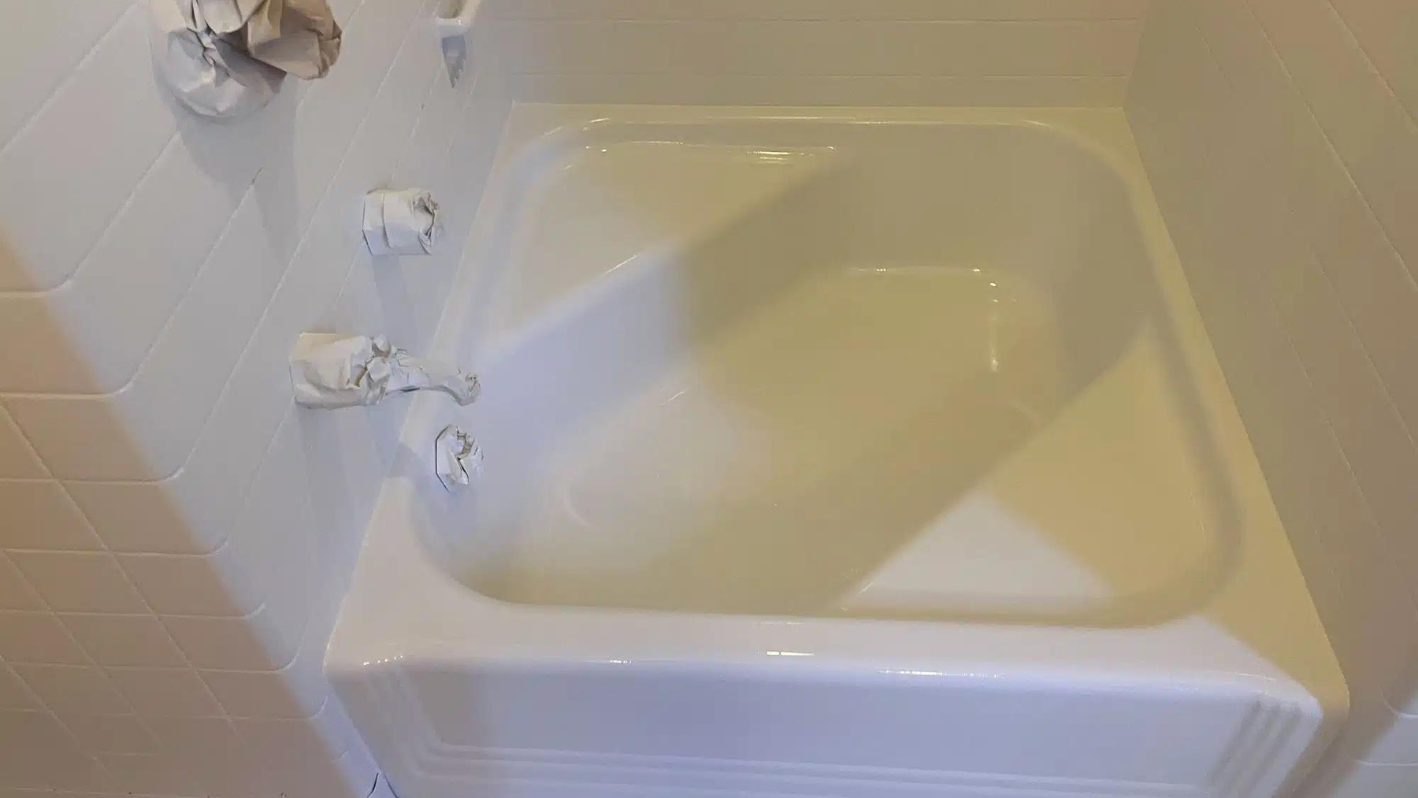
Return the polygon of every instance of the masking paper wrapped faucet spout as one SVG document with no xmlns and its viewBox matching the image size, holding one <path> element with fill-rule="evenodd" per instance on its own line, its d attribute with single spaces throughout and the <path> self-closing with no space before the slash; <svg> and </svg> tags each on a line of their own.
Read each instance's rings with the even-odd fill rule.
<svg viewBox="0 0 1418 798">
<path fill-rule="evenodd" d="M 452 365 L 413 357 L 406 351 L 390 344 L 384 336 L 350 336 L 307 333 L 300 336 L 289 363 L 296 402 L 305 407 L 328 409 L 374 405 L 390 394 L 422 390 L 440 391 L 449 395 L 460 405 L 468 405 L 476 400 L 480 392 L 479 380 L 475 375 L 462 372 Z"/>
</svg>

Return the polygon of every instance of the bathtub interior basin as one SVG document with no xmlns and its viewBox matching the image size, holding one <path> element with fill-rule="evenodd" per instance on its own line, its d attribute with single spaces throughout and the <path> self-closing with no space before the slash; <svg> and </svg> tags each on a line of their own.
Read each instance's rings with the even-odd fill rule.
<svg viewBox="0 0 1418 798">
<path fill-rule="evenodd" d="M 488 466 L 464 522 L 434 542 L 457 577 L 487 596 L 510 602 L 731 613 L 1123 622 L 1174 615 L 1224 577 L 1238 521 L 1195 390 L 1168 324 L 1124 184 L 1082 144 L 1040 124 L 960 127 L 742 120 L 708 125 L 592 125 L 566 147 L 553 138 L 523 176 L 522 206 L 489 263 L 481 361 L 487 393 L 475 416 Z"/>
<path fill-rule="evenodd" d="M 477 405 L 457 411 L 431 397 L 417 399 L 328 654 L 327 668 L 361 731 L 405 798 L 656 794 L 1273 796 L 1320 752 L 1347 707 L 1344 686 L 1208 344 L 1120 111 L 1101 110 L 824 110 L 529 106 L 515 108 L 439 338 L 443 354 L 477 366 L 485 391 Z M 429 453 L 438 428 L 455 422 L 476 434 L 486 459 L 470 490 L 449 496 L 432 477 Z"/>
</svg>

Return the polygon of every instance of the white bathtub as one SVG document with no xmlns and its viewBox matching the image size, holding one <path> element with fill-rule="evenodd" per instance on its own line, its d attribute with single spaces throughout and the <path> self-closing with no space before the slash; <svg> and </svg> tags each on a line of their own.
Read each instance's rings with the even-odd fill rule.
<svg viewBox="0 0 1418 798">
<path fill-rule="evenodd" d="M 440 339 L 443 351 L 481 371 L 485 397 L 469 410 L 420 397 L 381 498 L 326 664 L 357 726 L 402 798 L 653 796 L 1274 796 L 1320 752 L 1347 707 L 1346 691 L 1197 316 L 1121 112 L 1101 110 L 777 111 L 528 105 L 514 111 Z M 430 471 L 433 435 L 454 421 L 478 435 L 487 463 L 470 492 L 448 496 Z"/>
</svg>

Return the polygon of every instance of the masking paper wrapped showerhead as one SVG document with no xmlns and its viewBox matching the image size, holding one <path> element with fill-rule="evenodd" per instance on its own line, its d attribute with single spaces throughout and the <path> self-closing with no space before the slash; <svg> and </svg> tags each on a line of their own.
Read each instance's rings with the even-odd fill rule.
<svg viewBox="0 0 1418 798">
<path fill-rule="evenodd" d="M 156 70 L 176 97 L 191 110 L 201 115 L 216 118 L 230 118 L 248 115 L 265 106 L 276 94 L 284 77 L 281 70 L 254 59 L 226 40 L 209 25 L 200 5 L 192 0 L 149 0 L 155 27 L 151 39 Z"/>
<path fill-rule="evenodd" d="M 209 21 L 220 15 L 224 18 L 217 29 L 231 42 L 255 59 L 302 79 L 311 80 L 325 77 L 338 58 L 341 49 L 343 32 L 335 20 L 326 0 L 194 0 L 206 9 Z"/>
<path fill-rule="evenodd" d="M 431 254 L 434 246 L 441 233 L 437 204 L 429 193 L 418 189 L 396 191 L 382 190 L 366 194 L 363 216 L 363 233 L 371 253 L 376 256 L 419 255 Z"/>
<path fill-rule="evenodd" d="M 149 0 L 154 26 L 152 40 L 156 70 L 176 96 L 191 110 L 206 117 L 225 118 L 244 116 L 261 108 L 273 98 L 287 73 L 306 79 L 323 78 L 339 56 L 342 34 L 325 0 Z"/>
</svg>

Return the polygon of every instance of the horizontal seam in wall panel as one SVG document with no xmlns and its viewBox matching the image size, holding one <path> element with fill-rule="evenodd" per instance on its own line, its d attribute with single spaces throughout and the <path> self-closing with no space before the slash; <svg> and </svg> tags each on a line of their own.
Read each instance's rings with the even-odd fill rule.
<svg viewBox="0 0 1418 798">
<path fill-rule="evenodd" d="M 1385 768 L 1406 769 L 1418 773 L 1418 763 L 1397 763 L 1375 762 L 1351 756 L 1348 760 L 1363 766 Z"/>
<path fill-rule="evenodd" d="M 240 615 L 230 614 L 196 614 L 165 612 L 153 612 L 157 617 L 179 620 L 246 620 L 254 617 L 265 609 L 268 603 L 265 599 L 253 610 Z M 104 613 L 63 613 L 69 615 L 80 615 L 84 614 L 97 615 L 107 615 Z"/>
<path fill-rule="evenodd" d="M 289 723 L 305 723 L 313 720 L 325 712 L 329 705 L 330 697 L 328 693 L 322 697 L 321 705 L 314 711 L 304 715 L 294 716 L 252 716 L 230 715 L 230 719 L 234 721 L 243 721 Z"/>
<path fill-rule="evenodd" d="M 30 609 L 0 609 L 0 615 L 15 615 L 52 617 L 56 618 L 73 616 L 94 617 L 155 618 L 154 613 L 144 612 L 102 613 L 55 610 L 40 593 L 39 597 L 44 603 L 43 607 Z M 80 646 L 84 651 L 87 661 L 95 665 L 102 664 L 87 656 L 87 650 Z M 75 664 L 73 663 L 51 663 L 55 664 Z M 79 643 L 75 636 L 74 642 Z"/>
<path fill-rule="evenodd" d="M 208 552 L 175 552 L 135 550 L 137 551 L 117 550 L 111 551 L 115 556 L 126 558 L 160 559 L 167 560 L 196 559 L 207 559 L 220 552 L 225 543 Z M 69 551 L 82 552 L 88 550 L 50 549 L 41 549 L 5 547 L 4 551 L 24 554 L 29 553 L 47 553 L 56 552 L 60 553 Z"/>
<path fill-rule="evenodd" d="M 835 17 L 796 17 L 792 16 L 758 17 L 660 17 L 530 16 L 492 17 L 491 23 L 529 23 L 546 24 L 569 23 L 625 23 L 648 24 L 664 23 L 721 25 L 725 24 L 786 23 L 799 23 L 856 24 L 863 23 L 955 25 L 965 25 L 982 23 L 997 24 L 1084 24 L 1139 23 L 1146 21 L 1144 16 L 1122 17 L 964 17 L 952 19 L 939 19 L 904 16 L 900 17 L 849 16 Z"/>
<path fill-rule="evenodd" d="M 828 27 L 850 26 L 873 27 L 877 26 L 944 27 L 1013 27 L 1068 28 L 1095 27 L 1132 28 L 1140 33 L 1143 22 L 1140 17 L 1121 20 L 1019 20 L 830 20 L 725 20 L 667 20 L 655 17 L 641 17 L 622 20 L 493 20 L 491 24 L 524 28 L 551 27 L 625 26 L 646 28 L 671 26 L 678 27 L 747 28 L 772 24 L 776 26 L 795 26 Z"/>
<path fill-rule="evenodd" d="M 283 672 L 290 669 L 294 664 L 294 658 L 279 668 L 269 669 L 229 668 L 206 666 L 194 666 L 193 670 L 203 673 L 251 675 L 269 675 Z M 171 670 L 189 670 L 186 668 L 172 667 Z M 127 666 L 136 669 L 144 669 L 140 666 Z"/>
<path fill-rule="evenodd" d="M 125 619 L 152 618 L 156 619 L 171 618 L 182 620 L 243 620 L 251 617 L 267 605 L 264 601 L 257 609 L 243 615 L 186 615 L 153 611 L 141 612 L 112 612 L 44 609 L 0 609 L 0 614 L 49 615 L 64 617 L 95 618 L 120 618 Z M 137 665 L 132 665 L 133 668 L 146 668 L 150 666 Z M 151 666 L 152 667 L 169 667 L 183 669 L 176 666 Z M 195 665 L 184 669 L 196 669 Z"/>
<path fill-rule="evenodd" d="M 35 798 L 210 798 L 210 796 L 191 794 L 164 794 L 117 791 L 110 792 L 56 789 L 41 787 L 6 787 L 16 796 L 22 797 L 30 794 Z M 129 754 L 109 752 L 100 752 L 110 756 L 127 757 L 137 757 L 158 756 L 154 754 Z"/>
<path fill-rule="evenodd" d="M 88 548 L 36 548 L 2 547 L 0 551 L 7 554 L 19 554 L 23 555 L 34 554 L 44 555 L 51 554 L 112 554 L 108 549 L 100 547 Z M 123 552 L 118 552 L 122 554 L 131 554 Z"/>
<path fill-rule="evenodd" d="M 113 665 L 97 664 L 93 666 L 111 671 L 130 672 L 169 672 L 174 674 L 183 673 L 194 673 L 199 670 L 210 670 L 210 669 L 184 665 Z"/>
<path fill-rule="evenodd" d="M 880 73 L 865 74 L 853 73 L 747 73 L 725 72 L 668 72 L 652 70 L 631 72 L 590 70 L 582 72 L 559 71 L 515 71 L 507 73 L 508 77 L 529 76 L 553 76 L 557 75 L 575 77 L 590 76 L 623 77 L 653 76 L 667 79 L 684 78 L 747 78 L 809 80 L 826 79 L 838 80 L 843 79 L 867 80 L 880 79 L 922 79 L 946 81 L 969 81 L 973 80 L 1012 81 L 1064 80 L 1071 81 L 1109 80 L 1128 79 L 1129 73 L 1075 74 L 1042 73 L 1038 74 L 996 74 Z M 0 393 L 0 396 L 21 395 Z"/>
</svg>

